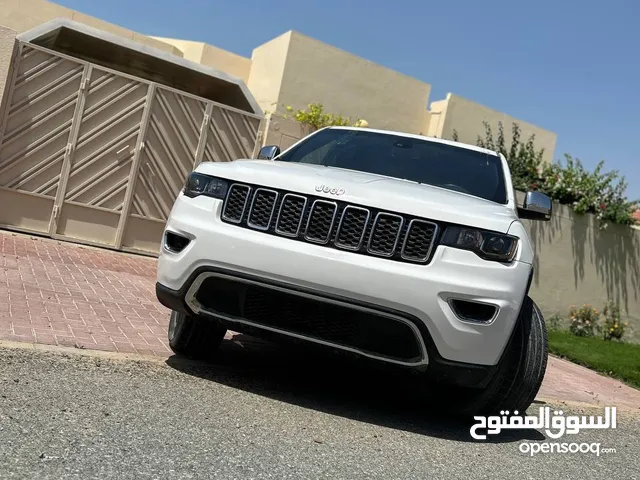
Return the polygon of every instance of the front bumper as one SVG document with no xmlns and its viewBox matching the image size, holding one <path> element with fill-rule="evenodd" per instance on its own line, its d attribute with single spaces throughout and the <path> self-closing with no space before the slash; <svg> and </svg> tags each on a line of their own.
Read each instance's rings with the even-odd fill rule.
<svg viewBox="0 0 640 480">
<path fill-rule="evenodd" d="M 393 313 L 415 324 L 425 345 L 424 362 L 459 363 L 470 366 L 491 367 L 497 364 L 509 340 L 518 317 L 521 304 L 527 291 L 532 265 L 516 261 L 509 265 L 484 261 L 471 252 L 438 246 L 429 265 L 414 265 L 350 253 L 269 235 L 220 222 L 221 201 L 205 197 L 187 198 L 181 194 L 174 204 L 166 229 L 189 238 L 191 242 L 178 254 L 162 248 L 158 263 L 158 297 L 170 308 L 184 305 L 184 298 L 197 275 L 206 271 L 220 272 L 314 294 Z M 449 303 L 451 298 L 495 305 L 499 309 L 492 321 L 486 324 L 462 321 L 453 311 Z"/>
</svg>

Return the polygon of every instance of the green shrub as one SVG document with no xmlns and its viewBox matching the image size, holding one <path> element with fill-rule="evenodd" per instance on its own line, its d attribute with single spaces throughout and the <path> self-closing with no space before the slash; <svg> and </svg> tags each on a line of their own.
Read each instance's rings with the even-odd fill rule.
<svg viewBox="0 0 640 480">
<path fill-rule="evenodd" d="M 295 110 L 290 106 L 285 107 L 286 112 L 284 115 L 285 118 L 292 118 L 301 124 L 308 127 L 312 131 L 329 126 L 348 126 L 352 124 L 351 118 L 341 116 L 325 112 L 323 104 L 317 103 L 311 103 L 304 109 Z M 355 127 L 362 122 L 359 118 L 354 124 Z"/>
<path fill-rule="evenodd" d="M 562 329 L 562 325 L 564 320 L 560 315 L 556 314 L 555 314 L 545 320 L 548 330 L 558 331 Z"/>
<path fill-rule="evenodd" d="M 569 331 L 577 336 L 591 337 L 598 331 L 599 327 L 598 323 L 599 317 L 599 311 L 588 304 L 586 304 L 579 308 L 571 305 L 569 314 L 570 318 Z"/>
<path fill-rule="evenodd" d="M 564 163 L 558 162 L 548 165 L 542 164 L 543 149 L 535 149 L 535 135 L 530 136 L 526 142 L 521 141 L 521 129 L 516 123 L 512 124 L 511 144 L 507 145 L 503 125 L 499 121 L 496 137 L 487 121 L 483 123 L 485 130 L 484 138 L 478 137 L 477 145 L 503 154 L 507 160 L 511 172 L 513 186 L 518 190 L 526 191 L 539 190 L 561 204 L 568 205 L 578 214 L 593 213 L 600 222 L 600 228 L 606 228 L 608 222 L 630 225 L 635 223 L 632 212 L 640 206 L 639 201 L 629 201 L 625 195 L 627 184 L 624 176 L 620 176 L 618 171 L 614 171 L 603 173 L 604 162 L 600 162 L 592 173 L 587 171 L 579 160 L 566 154 Z"/>
<path fill-rule="evenodd" d="M 621 321 L 620 310 L 618 306 L 613 302 L 609 301 L 603 310 L 604 322 L 604 326 L 603 331 L 605 340 L 609 340 L 616 339 L 620 340 L 624 334 L 627 324 Z"/>
<path fill-rule="evenodd" d="M 622 224 L 634 224 L 632 215 L 637 206 L 637 202 L 628 201 L 624 194 L 627 188 L 627 184 L 624 177 L 620 177 L 617 171 L 602 173 L 604 162 L 600 162 L 592 173 L 586 170 L 579 159 L 575 159 L 566 153 L 564 164 L 560 162 L 545 166 L 541 175 L 541 190 L 555 200 L 563 204 L 571 206 L 574 211 L 579 214 L 592 213 L 601 221 L 601 226 L 606 228 L 607 222 Z"/>
<path fill-rule="evenodd" d="M 500 153 L 506 158 L 511 172 L 513 186 L 517 189 L 522 191 L 537 190 L 540 182 L 539 170 L 544 152 L 544 149 L 537 150 L 535 147 L 535 135 L 531 135 L 526 142 L 521 141 L 521 129 L 517 123 L 512 123 L 511 141 L 507 147 L 504 129 L 502 122 L 498 122 L 497 134 L 495 138 L 491 127 L 489 123 L 485 121 L 483 124 L 485 128 L 485 138 L 478 137 L 477 141 L 477 145 Z"/>
</svg>

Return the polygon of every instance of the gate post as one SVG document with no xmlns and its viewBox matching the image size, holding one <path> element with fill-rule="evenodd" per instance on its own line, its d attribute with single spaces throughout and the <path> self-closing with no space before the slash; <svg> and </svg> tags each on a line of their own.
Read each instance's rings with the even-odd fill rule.
<svg viewBox="0 0 640 480">
<path fill-rule="evenodd" d="M 134 155 L 130 172 L 129 180 L 116 233 L 115 248 L 121 250 L 124 232 L 131 208 L 132 204 L 139 170 L 141 153 L 145 146 L 147 128 L 150 120 L 152 105 L 156 90 L 156 83 L 151 83 L 148 88 L 146 99 Z"/>
<path fill-rule="evenodd" d="M 258 128 L 255 142 L 251 158 L 254 159 L 256 158 L 266 139 L 266 131 L 268 127 L 268 120 L 263 117 L 260 121 Z"/>
<path fill-rule="evenodd" d="M 0 126 L 0 145 L 2 145 L 3 140 L 9 113 L 8 110 L 18 72 L 19 61 L 21 57 L 22 47 L 22 43 L 15 40 L 15 34 L 14 37 L 14 46 L 12 52 L 12 56 L 6 77 L 3 87 L 3 92 L 1 97 L 0 112 L 1 123 Z"/>
<path fill-rule="evenodd" d="M 213 103 L 208 102 L 205 108 L 205 112 L 200 130 L 200 135 L 198 143 L 196 150 L 193 168 L 197 167 L 201 163 L 204 152 L 206 145 L 206 143 L 211 115 L 213 108 Z"/>
<path fill-rule="evenodd" d="M 87 86 L 90 81 L 93 66 L 85 64 L 81 81 L 77 100 L 72 119 L 70 131 L 65 152 L 57 190 L 51 217 L 49 224 L 49 235 L 53 237 L 57 232 L 58 220 L 62 205 L 64 201 L 74 153 L 80 128 L 81 119 L 84 111 L 84 107 L 88 89 Z"/>
</svg>

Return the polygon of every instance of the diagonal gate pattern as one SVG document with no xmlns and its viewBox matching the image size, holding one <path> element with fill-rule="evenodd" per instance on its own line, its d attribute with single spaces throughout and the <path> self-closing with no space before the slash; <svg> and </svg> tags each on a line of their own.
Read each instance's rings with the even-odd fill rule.
<svg viewBox="0 0 640 480">
<path fill-rule="evenodd" d="M 0 119 L 0 205 L 11 204 L 14 208 L 0 208 L 0 226 L 44 234 L 56 238 L 93 244 L 119 249 L 157 253 L 164 224 L 189 172 L 201 161 L 231 161 L 237 158 L 250 158 L 256 148 L 261 117 L 140 78 L 134 77 L 38 46 L 20 42 L 8 82 L 8 92 Z"/>
</svg>

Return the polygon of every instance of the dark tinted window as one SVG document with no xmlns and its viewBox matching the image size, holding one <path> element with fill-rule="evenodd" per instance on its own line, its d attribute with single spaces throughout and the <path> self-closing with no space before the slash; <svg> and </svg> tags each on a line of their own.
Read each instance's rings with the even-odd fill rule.
<svg viewBox="0 0 640 480">
<path fill-rule="evenodd" d="M 469 194 L 503 204 L 507 202 L 504 178 L 501 162 L 498 156 L 435 142 L 361 130 L 327 129 L 313 135 L 292 149 L 279 156 L 276 161 L 303 163 L 330 166 L 371 173 L 432 185 Z"/>
</svg>

